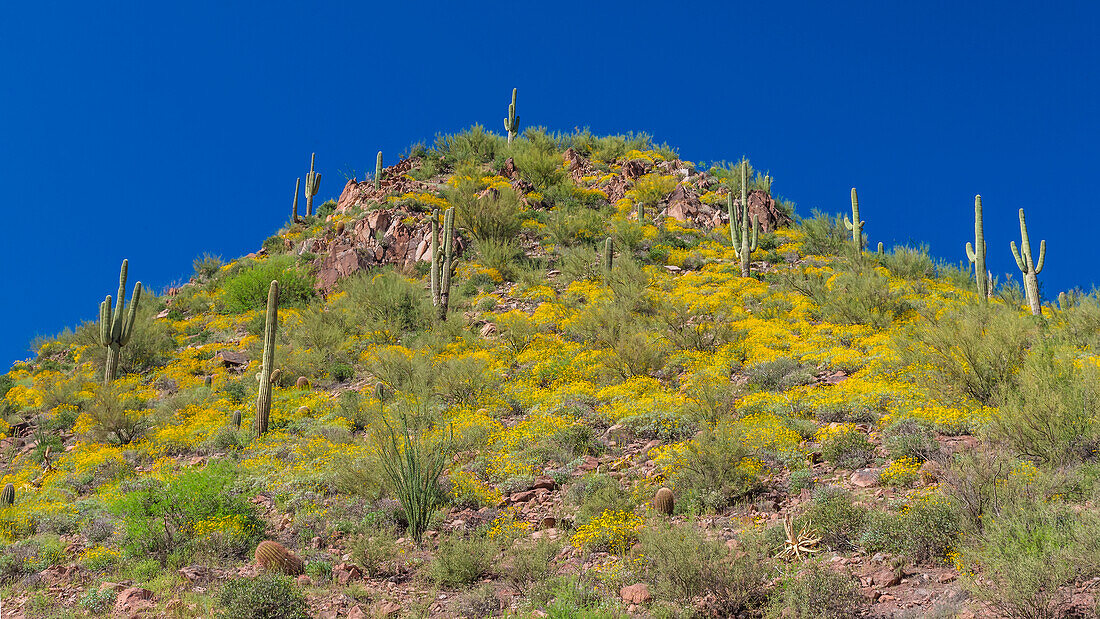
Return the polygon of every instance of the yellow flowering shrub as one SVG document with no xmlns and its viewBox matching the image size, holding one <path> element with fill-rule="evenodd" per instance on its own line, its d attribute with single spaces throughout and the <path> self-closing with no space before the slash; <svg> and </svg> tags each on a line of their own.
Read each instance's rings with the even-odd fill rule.
<svg viewBox="0 0 1100 619">
<path fill-rule="evenodd" d="M 571 538 L 571 543 L 575 548 L 589 550 L 606 550 L 623 556 L 637 540 L 637 534 L 643 524 L 640 517 L 629 511 L 620 511 L 606 510 L 587 524 L 580 527 Z"/>
</svg>

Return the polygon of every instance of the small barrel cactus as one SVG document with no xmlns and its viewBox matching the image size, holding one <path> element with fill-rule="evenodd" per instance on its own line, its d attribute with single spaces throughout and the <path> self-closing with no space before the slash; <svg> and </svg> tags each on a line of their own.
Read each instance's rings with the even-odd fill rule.
<svg viewBox="0 0 1100 619">
<path fill-rule="evenodd" d="M 231 423 L 235 429 L 239 430 L 242 422 L 242 410 L 237 410 L 232 413 L 231 419 Z"/>
<path fill-rule="evenodd" d="M 303 376 L 299 376 L 296 382 L 296 387 L 302 390 L 306 390 L 310 389 L 310 383 L 307 377 Z"/>
<path fill-rule="evenodd" d="M 14 504 L 15 494 L 15 489 L 13 483 L 7 483 L 4 487 L 2 493 L 0 493 L 0 506 L 10 506 Z"/>
<path fill-rule="evenodd" d="M 672 491 L 666 487 L 661 487 L 656 493 L 653 499 L 652 503 L 655 509 L 664 514 L 669 515 L 673 514 L 675 502 Z"/>
<path fill-rule="evenodd" d="M 273 541 L 262 541 L 255 550 L 255 560 L 264 570 L 279 572 L 293 577 L 304 573 L 304 561 L 280 544 Z"/>
</svg>

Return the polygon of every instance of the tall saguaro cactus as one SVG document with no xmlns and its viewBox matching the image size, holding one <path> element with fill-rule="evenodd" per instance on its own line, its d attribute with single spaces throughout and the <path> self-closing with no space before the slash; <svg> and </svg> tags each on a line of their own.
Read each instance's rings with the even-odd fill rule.
<svg viewBox="0 0 1100 619">
<path fill-rule="evenodd" d="M 1026 225 L 1024 209 L 1020 207 L 1019 212 L 1020 228 L 1022 240 L 1019 251 L 1014 241 L 1010 241 L 1010 247 L 1017 264 L 1024 276 L 1026 295 L 1033 315 L 1041 316 L 1041 309 L 1037 275 L 1042 271 L 1045 259 L 1045 240 L 1041 240 L 1038 261 L 1033 263 L 1030 243 Z"/>
<path fill-rule="evenodd" d="M 731 240 L 736 254 L 740 261 L 742 278 L 751 276 L 750 263 L 751 253 L 757 249 L 759 223 L 757 217 L 753 216 L 751 222 L 751 241 L 750 237 L 750 229 L 749 212 L 747 198 L 747 173 L 748 161 L 743 159 L 740 165 L 741 169 L 741 183 L 740 212 L 736 212 L 733 207 L 732 192 L 727 195 L 727 208 L 730 221 Z"/>
<path fill-rule="evenodd" d="M 862 254 L 863 246 L 863 229 L 865 221 L 860 220 L 859 206 L 856 188 L 853 187 L 851 191 L 852 219 L 850 222 L 847 216 L 844 217 L 844 224 L 846 228 L 852 232 L 852 237 L 856 252 L 858 256 Z"/>
<path fill-rule="evenodd" d="M 446 320 L 453 269 L 453 249 L 454 207 L 447 209 L 444 215 L 442 245 L 440 247 L 438 213 L 438 209 L 433 211 L 432 222 L 432 272 L 431 276 L 432 286 L 433 304 L 437 307 L 438 319 Z"/>
<path fill-rule="evenodd" d="M 508 115 L 504 120 L 504 127 L 508 134 L 507 142 L 510 146 L 518 133 L 520 119 L 516 112 L 516 107 L 517 89 L 513 88 L 511 103 L 508 109 Z"/>
<path fill-rule="evenodd" d="M 125 300 L 128 260 L 124 259 L 121 267 L 117 297 L 112 308 L 112 299 L 109 294 L 100 305 L 100 344 L 107 348 L 107 358 L 104 377 L 104 384 L 108 384 L 117 377 L 120 349 L 130 341 L 133 331 L 138 306 L 142 290 L 141 282 L 136 283 L 130 300 L 129 311 L 125 313 Z"/>
<path fill-rule="evenodd" d="M 376 158 L 376 165 L 374 179 L 375 190 L 380 189 L 380 183 L 382 175 L 383 165 L 383 155 L 382 151 L 378 151 Z"/>
<path fill-rule="evenodd" d="M 605 240 L 603 248 L 602 263 L 605 279 L 606 280 L 610 276 L 613 266 L 613 239 L 609 235 Z"/>
<path fill-rule="evenodd" d="M 299 193 L 300 189 L 301 177 L 298 177 L 296 180 L 295 192 L 294 192 L 292 208 L 292 223 L 297 223 L 299 220 L 298 211 Z"/>
<path fill-rule="evenodd" d="M 257 377 L 259 383 L 256 404 L 256 412 L 254 424 L 255 436 L 259 437 L 267 432 L 271 404 L 272 386 L 275 376 L 273 372 L 278 313 L 279 282 L 274 280 L 270 282 L 267 306 L 264 337 L 264 345 L 261 369 Z"/>
<path fill-rule="evenodd" d="M 975 241 L 973 246 L 967 241 L 966 246 L 966 252 L 969 260 L 974 266 L 976 287 L 979 295 L 983 302 L 987 300 L 991 290 L 990 280 L 986 267 L 986 255 L 987 249 L 984 237 L 981 195 L 976 195 L 974 204 L 975 220 Z"/>
<path fill-rule="evenodd" d="M 313 198 L 317 195 L 321 178 L 321 174 L 315 171 L 315 152 L 311 156 L 311 166 L 306 178 L 305 194 L 306 196 L 306 216 L 313 216 Z"/>
</svg>

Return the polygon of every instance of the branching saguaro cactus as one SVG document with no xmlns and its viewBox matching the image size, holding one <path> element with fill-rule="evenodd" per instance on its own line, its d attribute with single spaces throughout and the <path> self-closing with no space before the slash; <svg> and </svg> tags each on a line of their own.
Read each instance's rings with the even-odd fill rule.
<svg viewBox="0 0 1100 619">
<path fill-rule="evenodd" d="M 296 183 L 292 206 L 292 223 L 297 223 L 299 220 L 298 211 L 299 193 L 300 189 L 301 177 L 297 177 Z"/>
<path fill-rule="evenodd" d="M 128 313 L 124 311 L 125 292 L 128 267 L 128 260 L 123 260 L 120 273 L 118 294 L 112 310 L 112 299 L 109 294 L 100 305 L 100 344 L 107 348 L 107 358 L 104 377 L 104 384 L 108 384 L 117 377 L 120 349 L 129 342 L 133 333 L 137 310 L 142 290 L 141 282 L 136 283 L 132 294 Z"/>
<path fill-rule="evenodd" d="M 264 345 L 261 369 L 257 377 L 259 384 L 258 388 L 254 426 L 256 438 L 267 432 L 271 404 L 272 384 L 279 374 L 273 372 L 278 311 L 279 283 L 273 279 L 269 287 L 265 325 Z"/>
<path fill-rule="evenodd" d="M 453 248 L 454 208 L 450 207 L 444 214 L 442 245 L 440 245 L 438 215 L 439 209 L 433 210 L 432 221 L 432 265 L 431 280 L 433 305 L 436 306 L 439 320 L 446 320 L 453 269 Z"/>
<path fill-rule="evenodd" d="M 315 171 L 315 152 L 311 156 L 311 166 L 306 178 L 305 194 L 306 196 L 306 216 L 313 216 L 313 198 L 317 195 L 321 178 L 321 174 Z"/>
<path fill-rule="evenodd" d="M 732 193 L 727 194 L 727 208 L 730 221 L 731 240 L 736 254 L 740 261 L 742 278 L 751 276 L 750 263 L 751 253 L 757 249 L 759 224 L 757 217 L 754 215 L 751 220 L 751 239 L 750 235 L 750 225 L 747 195 L 747 173 L 748 161 L 743 159 L 740 165 L 741 169 L 741 185 L 740 210 L 736 212 L 733 206 Z"/>
<path fill-rule="evenodd" d="M 1041 240 L 1038 261 L 1034 263 L 1026 225 L 1024 209 L 1022 207 L 1019 211 L 1020 230 L 1022 239 L 1019 251 L 1014 241 L 1010 242 L 1011 251 L 1024 277 L 1026 295 L 1033 315 L 1041 316 L 1041 308 L 1037 275 L 1042 271 L 1045 259 L 1045 240 Z"/>
<path fill-rule="evenodd" d="M 520 119 L 516 112 L 516 107 L 517 89 L 513 88 L 511 103 L 508 109 L 508 115 L 504 120 L 504 127 L 508 134 L 507 142 L 510 146 L 518 133 Z"/>
<path fill-rule="evenodd" d="M 603 248 L 602 263 L 605 279 L 610 275 L 613 267 L 613 241 L 610 236 L 605 239 Z"/>
<path fill-rule="evenodd" d="M 378 151 L 376 158 L 376 165 L 374 179 L 374 185 L 376 190 L 380 189 L 380 184 L 382 176 L 383 166 L 383 155 L 382 151 Z"/>
<path fill-rule="evenodd" d="M 987 275 L 986 262 L 986 245 L 984 237 L 982 207 L 981 196 L 976 194 L 974 203 L 975 221 L 975 239 L 973 247 L 968 241 L 966 245 L 966 252 L 969 260 L 974 266 L 976 287 L 980 298 L 985 302 L 991 293 L 990 279 Z"/>
<path fill-rule="evenodd" d="M 861 255 L 863 250 L 863 230 L 865 221 L 860 220 L 859 206 L 856 188 L 853 187 L 851 191 L 852 217 L 850 221 L 846 215 L 844 218 L 844 224 L 846 228 L 852 232 L 852 237 L 857 256 Z"/>
</svg>

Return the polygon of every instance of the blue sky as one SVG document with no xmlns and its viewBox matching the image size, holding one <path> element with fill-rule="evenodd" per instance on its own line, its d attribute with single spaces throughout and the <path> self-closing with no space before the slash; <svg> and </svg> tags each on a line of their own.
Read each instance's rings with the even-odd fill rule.
<svg viewBox="0 0 1100 619">
<path fill-rule="evenodd" d="M 974 193 L 983 194 L 990 268 L 1020 278 L 1007 246 L 1018 237 L 1017 208 L 1026 207 L 1032 240 L 1048 240 L 1047 266 L 1040 278 L 1046 295 L 1096 282 L 1100 141 L 1100 49 L 1095 40 L 1100 8 L 1094 3 L 741 3 L 493 3 L 233 2 L 23 2 L 5 6 L 6 29 L 0 39 L 0 163 L 7 231 L 1 247 L 0 359 L 26 358 L 30 339 L 95 317 L 99 300 L 115 290 L 120 261 L 129 257 L 131 276 L 158 290 L 189 277 L 193 258 L 207 252 L 230 258 L 252 251 L 286 220 L 295 177 L 304 175 L 314 150 L 323 179 L 319 198 L 337 197 L 348 172 L 370 169 L 379 148 L 390 163 L 412 143 L 479 123 L 499 132 L 512 87 L 518 87 L 521 121 L 558 130 L 588 126 L 596 133 L 647 131 L 691 160 L 734 159 L 744 154 L 776 178 L 775 190 L 807 214 L 814 208 L 845 213 L 850 187 L 857 186 L 870 242 L 927 242 L 936 256 L 961 261 L 972 230 Z"/>
</svg>

